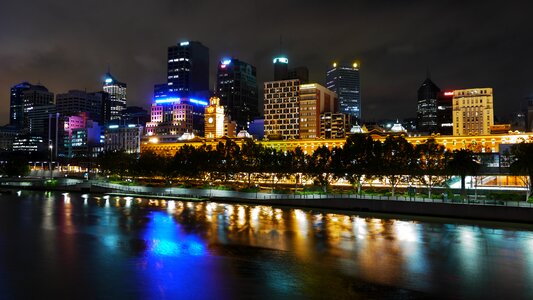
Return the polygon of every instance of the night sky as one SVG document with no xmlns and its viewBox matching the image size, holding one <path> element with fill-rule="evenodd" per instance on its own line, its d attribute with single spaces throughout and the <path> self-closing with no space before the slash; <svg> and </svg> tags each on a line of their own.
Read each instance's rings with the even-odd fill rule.
<svg viewBox="0 0 533 300">
<path fill-rule="evenodd" d="M 533 20 L 531 16 L 533 5 L 530 1 L 463 1 L 373 0 L 364 1 L 308 0 L 263 1 L 243 0 L 210 1 L 202 0 L 156 0 L 152 1 L 110 0 L 75 1 L 71 0 L 1 0 L 0 8 L 0 124 L 8 124 L 9 88 L 20 81 L 39 82 L 55 93 L 63 93 L 71 89 L 101 90 L 102 77 L 109 65 L 114 76 L 128 85 L 128 105 L 150 106 L 154 84 L 166 81 L 166 48 L 180 41 L 198 40 L 211 49 L 211 86 L 213 86 L 217 60 L 232 56 L 257 66 L 259 83 L 273 79 L 272 58 L 280 53 L 280 34 L 282 38 L 282 49 L 289 59 L 290 67 L 305 65 L 310 69 L 310 81 L 324 84 L 326 70 L 333 60 L 350 62 L 355 58 L 361 61 L 362 113 L 365 120 L 392 119 L 416 116 L 416 93 L 429 68 L 433 81 L 442 89 L 494 87 L 496 116 L 505 117 L 520 109 L 524 97 L 533 94 Z"/>
</svg>

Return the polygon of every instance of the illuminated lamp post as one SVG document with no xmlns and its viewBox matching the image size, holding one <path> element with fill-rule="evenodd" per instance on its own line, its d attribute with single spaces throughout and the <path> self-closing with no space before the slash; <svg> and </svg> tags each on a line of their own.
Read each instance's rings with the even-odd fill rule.
<svg viewBox="0 0 533 300">
<path fill-rule="evenodd" d="M 50 153 L 49 158 L 49 165 L 50 175 L 50 179 L 53 179 L 52 164 L 52 159 L 53 155 L 52 157 L 53 146 L 50 140 L 49 145 L 49 149 Z"/>
</svg>

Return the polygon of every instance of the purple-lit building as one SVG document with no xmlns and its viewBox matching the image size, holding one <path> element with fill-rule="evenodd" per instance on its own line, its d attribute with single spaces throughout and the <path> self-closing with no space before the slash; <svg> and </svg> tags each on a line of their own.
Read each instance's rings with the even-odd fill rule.
<svg viewBox="0 0 533 300">
<path fill-rule="evenodd" d="M 69 116 L 64 118 L 64 135 L 62 156 L 69 158 L 80 157 L 96 157 L 99 153 L 103 151 L 103 127 L 98 124 L 99 123 L 88 119 L 86 114 L 81 114 L 77 116 Z"/>
</svg>

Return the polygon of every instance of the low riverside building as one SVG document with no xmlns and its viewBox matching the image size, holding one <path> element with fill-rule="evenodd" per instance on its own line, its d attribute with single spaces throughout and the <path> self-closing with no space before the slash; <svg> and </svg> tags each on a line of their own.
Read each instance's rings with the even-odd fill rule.
<svg viewBox="0 0 533 300">
<path fill-rule="evenodd" d="M 533 133 L 515 133 L 484 135 L 452 136 L 442 136 L 438 135 L 426 136 L 410 136 L 404 133 L 386 133 L 376 130 L 371 130 L 369 133 L 374 139 L 384 141 L 388 135 L 401 135 L 405 137 L 407 141 L 414 145 L 424 143 L 427 139 L 434 138 L 437 143 L 443 145 L 450 151 L 462 149 L 468 149 L 478 153 L 499 153 L 502 149 L 506 149 L 510 145 L 526 141 L 533 141 Z M 342 147 L 347 139 L 343 138 L 341 139 L 300 139 L 278 140 L 260 140 L 256 142 L 265 146 L 284 151 L 291 151 L 300 146 L 303 151 L 310 154 L 318 148 L 324 145 L 331 149 L 335 147 Z M 193 140 L 174 141 L 168 142 L 151 138 L 144 138 L 141 144 L 141 153 L 145 151 L 152 151 L 161 155 L 174 155 L 178 149 L 184 145 L 191 145 L 197 147 L 204 145 L 212 145 L 214 148 L 220 142 L 224 143 L 228 138 L 224 137 L 219 139 L 205 139 L 197 137 Z M 240 138 L 231 139 L 240 146 L 245 139 Z"/>
</svg>

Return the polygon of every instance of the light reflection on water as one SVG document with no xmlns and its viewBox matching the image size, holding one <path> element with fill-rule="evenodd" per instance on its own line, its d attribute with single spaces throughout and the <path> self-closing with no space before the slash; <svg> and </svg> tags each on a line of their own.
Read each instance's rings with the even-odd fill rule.
<svg viewBox="0 0 533 300">
<path fill-rule="evenodd" d="M 428 295 L 457 298 L 496 298 L 509 294 L 518 298 L 533 294 L 533 232 L 527 230 L 453 223 L 425 222 L 403 219 L 391 219 L 367 215 L 272 207 L 264 205 L 248 205 L 115 197 L 68 194 L 44 194 L 39 198 L 34 195 L 21 202 L 21 207 L 35 206 L 41 209 L 40 215 L 32 215 L 36 210 L 20 210 L 19 215 L 24 215 L 28 224 L 35 224 L 44 231 L 38 235 L 43 244 L 32 244 L 32 255 L 52 255 L 58 260 L 67 262 L 69 272 L 86 269 L 91 275 L 104 268 L 137 284 L 125 284 L 130 293 L 146 298 L 196 297 L 205 293 L 206 297 L 223 295 L 233 298 L 246 290 L 250 297 L 266 293 L 273 296 L 303 298 L 315 295 L 330 297 L 401 296 L 406 291 Z M 5 201 L 0 203 L 0 213 L 9 216 Z M 48 269 L 62 268 L 56 262 Z M 377 290 L 386 294 L 367 294 Z M 86 265 L 86 259 L 92 259 L 92 265 Z M 122 281 L 112 284 L 121 287 Z"/>
</svg>

